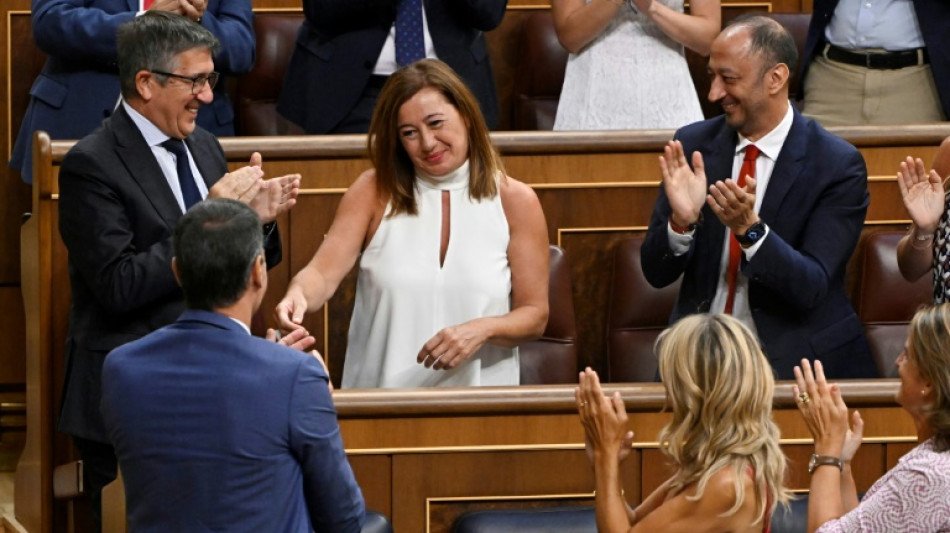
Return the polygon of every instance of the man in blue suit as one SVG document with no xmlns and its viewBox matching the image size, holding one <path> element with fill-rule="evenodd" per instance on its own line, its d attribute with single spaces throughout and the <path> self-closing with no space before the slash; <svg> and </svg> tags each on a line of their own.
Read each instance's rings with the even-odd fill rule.
<svg viewBox="0 0 950 533">
<path fill-rule="evenodd" d="M 661 163 L 663 182 L 641 253 L 644 274 L 653 286 L 664 287 L 682 276 L 682 287 L 670 321 L 692 313 L 729 311 L 757 333 L 778 379 L 791 379 L 793 366 L 803 357 L 821 359 L 830 377 L 873 377 L 875 373 L 863 329 L 844 291 L 845 267 L 860 235 L 869 201 L 866 166 L 858 150 L 801 115 L 788 102 L 789 74 L 795 67 L 797 53 L 793 39 L 781 25 L 766 17 L 741 18 L 723 30 L 712 44 L 709 64 L 712 80 L 709 99 L 721 103 L 725 115 L 681 128 L 666 148 Z"/>
<path fill-rule="evenodd" d="M 235 200 L 213 199 L 197 204 L 180 219 L 174 234 L 173 270 L 182 288 L 188 308 L 175 323 L 112 351 L 104 363 L 101 411 L 124 477 L 130 531 L 359 532 L 364 518 L 364 501 L 345 455 L 326 371 L 316 353 L 310 354 L 250 335 L 251 318 L 260 306 L 267 287 L 267 271 L 259 218 L 251 208 Z"/>
<path fill-rule="evenodd" d="M 254 64 L 255 41 L 251 0 L 54 0 L 31 0 L 32 28 L 37 45 L 49 56 L 30 91 L 30 100 L 13 149 L 10 166 L 20 172 L 24 182 L 32 183 L 31 164 L 32 134 L 43 129 L 54 139 L 79 139 L 90 133 L 116 109 L 120 92 L 117 59 L 116 33 L 118 27 L 146 10 L 173 12 L 197 21 L 217 37 L 222 46 L 213 58 L 217 70 L 226 75 L 248 72 Z M 234 136 L 234 113 L 226 92 L 226 83 L 219 83 L 214 91 L 214 102 L 202 109 L 197 124 L 218 136 Z"/>
<path fill-rule="evenodd" d="M 405 64 L 397 61 L 396 27 L 397 11 L 411 5 L 418 15 L 423 48 L 416 59 L 427 57 L 441 59 L 456 71 L 476 97 L 489 128 L 497 127 L 499 111 L 494 79 L 484 32 L 497 28 L 504 16 L 508 0 L 302 0 L 305 17 L 285 77 L 277 107 L 279 113 L 311 134 L 367 132 L 379 92 L 389 75 Z"/>
</svg>

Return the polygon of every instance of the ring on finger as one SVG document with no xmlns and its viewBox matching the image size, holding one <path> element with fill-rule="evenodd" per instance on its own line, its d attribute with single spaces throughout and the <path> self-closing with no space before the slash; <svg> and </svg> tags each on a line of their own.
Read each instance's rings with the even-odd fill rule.
<svg viewBox="0 0 950 533">
<path fill-rule="evenodd" d="M 802 392 L 797 396 L 799 397 L 799 401 L 803 404 L 807 404 L 811 402 L 811 398 L 807 392 Z"/>
</svg>

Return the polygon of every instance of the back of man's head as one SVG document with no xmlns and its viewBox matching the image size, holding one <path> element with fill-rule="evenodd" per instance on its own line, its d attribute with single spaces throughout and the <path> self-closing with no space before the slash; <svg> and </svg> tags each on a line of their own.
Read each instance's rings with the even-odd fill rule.
<svg viewBox="0 0 950 533">
<path fill-rule="evenodd" d="M 243 296 L 248 287 L 252 270 L 256 261 L 263 261 L 263 238 L 260 219 L 253 209 L 241 202 L 228 199 L 209 199 L 193 205 L 179 221 L 176 227 L 173 240 L 176 270 L 188 307 L 193 309 L 216 310 L 232 305 Z"/>
<path fill-rule="evenodd" d="M 207 29 L 185 17 L 165 11 L 148 11 L 119 26 L 117 37 L 117 47 L 119 74 L 122 96 L 127 99 L 134 98 L 137 94 L 135 82 L 136 74 L 141 71 L 152 71 L 173 72 L 175 68 L 175 59 L 178 54 L 193 49 L 205 49 L 213 55 L 221 46 L 216 37 Z"/>
<path fill-rule="evenodd" d="M 761 61 L 761 69 L 763 73 L 776 65 L 784 63 L 788 68 L 789 73 L 794 73 L 798 62 L 798 50 L 793 37 L 788 30 L 774 19 L 759 15 L 743 15 L 731 21 L 725 27 L 729 29 L 744 29 L 750 33 L 749 53 L 758 56 Z"/>
</svg>

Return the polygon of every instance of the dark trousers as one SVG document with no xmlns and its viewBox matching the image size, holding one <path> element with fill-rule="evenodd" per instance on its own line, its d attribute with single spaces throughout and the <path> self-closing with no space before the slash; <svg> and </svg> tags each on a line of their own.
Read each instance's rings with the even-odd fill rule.
<svg viewBox="0 0 950 533">
<path fill-rule="evenodd" d="M 112 445 L 73 436 L 73 441 L 76 448 L 79 452 L 83 463 L 83 478 L 84 492 L 88 500 L 94 520 L 96 533 L 101 531 L 102 503 L 102 488 L 117 478 L 117 460 Z"/>
</svg>

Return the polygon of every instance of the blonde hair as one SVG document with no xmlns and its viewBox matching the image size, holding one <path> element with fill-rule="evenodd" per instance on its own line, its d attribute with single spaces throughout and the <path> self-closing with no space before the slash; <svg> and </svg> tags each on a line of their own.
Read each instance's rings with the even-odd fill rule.
<svg viewBox="0 0 950 533">
<path fill-rule="evenodd" d="M 910 324 L 908 342 L 910 348 L 908 354 L 916 363 L 921 376 L 932 384 L 934 393 L 933 401 L 924 408 L 927 421 L 934 433 L 934 449 L 939 452 L 950 450 L 950 304 L 941 304 L 917 311 Z"/>
<path fill-rule="evenodd" d="M 696 494 L 689 499 L 697 500 L 702 497 L 708 481 L 719 471 L 730 466 L 733 472 L 736 502 L 723 516 L 738 512 L 746 498 L 742 477 L 750 466 L 754 476 L 757 522 L 772 514 L 777 504 L 787 502 L 790 494 L 784 486 L 786 459 L 779 445 L 779 430 L 771 416 L 774 388 L 772 370 L 752 332 L 739 321 L 728 315 L 697 314 L 685 317 L 663 333 L 657 342 L 659 370 L 672 411 L 672 421 L 660 431 L 660 448 L 674 463 L 677 469 L 671 485 L 671 493 L 678 493 L 693 482 L 697 484 Z"/>
<path fill-rule="evenodd" d="M 489 133 L 477 101 L 461 79 L 447 64 L 435 59 L 423 59 L 400 69 L 390 76 L 380 93 L 369 129 L 368 142 L 368 151 L 376 172 L 377 189 L 383 199 L 388 197 L 391 203 L 390 216 L 402 213 L 413 215 L 418 214 L 414 192 L 415 180 L 414 167 L 399 138 L 399 111 L 403 104 L 424 88 L 433 88 L 445 97 L 450 104 L 455 107 L 466 125 L 469 145 L 470 177 L 469 192 L 471 199 L 477 200 L 494 197 L 498 191 L 496 176 L 504 176 L 504 170 L 500 157 L 492 145 Z"/>
</svg>

